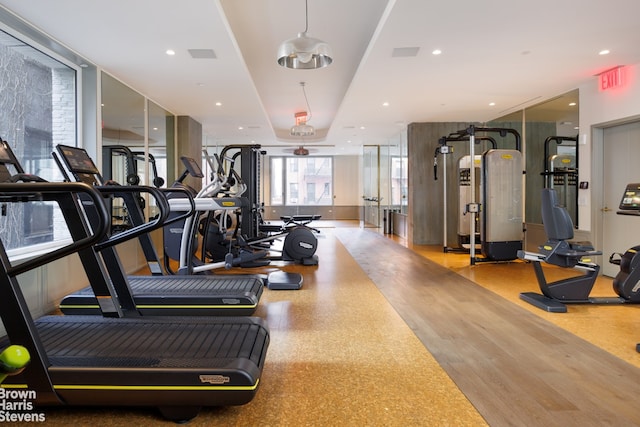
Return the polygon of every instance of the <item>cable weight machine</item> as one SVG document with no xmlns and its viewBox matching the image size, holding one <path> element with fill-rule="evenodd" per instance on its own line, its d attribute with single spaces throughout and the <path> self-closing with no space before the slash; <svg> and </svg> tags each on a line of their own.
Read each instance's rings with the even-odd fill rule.
<svg viewBox="0 0 640 427">
<path fill-rule="evenodd" d="M 458 247 L 454 248 L 448 246 L 448 222 L 447 218 L 448 214 L 447 187 L 447 162 L 443 161 L 443 250 L 445 253 L 450 252 L 468 252 L 469 246 L 469 236 L 467 233 L 470 227 L 468 218 L 465 211 L 466 200 L 469 200 L 469 175 L 471 171 L 470 165 L 463 165 L 466 163 L 473 163 L 475 168 L 475 160 L 470 162 L 470 156 L 464 155 L 458 161 L 458 186 L 459 190 L 458 199 L 458 209 L 457 213 L 458 221 L 457 225 Z M 439 139 L 437 147 L 434 154 L 434 180 L 438 180 L 438 174 L 437 170 L 438 166 L 438 154 L 445 156 L 454 152 L 453 146 L 447 144 L 453 142 L 464 142 L 468 143 L 470 137 L 444 136 Z M 489 142 L 492 148 L 495 149 L 498 147 L 494 138 L 485 136 L 476 138 L 476 144 L 483 142 Z M 479 160 L 480 156 L 475 156 Z"/>
<path fill-rule="evenodd" d="M 495 133 L 504 138 L 510 134 L 514 137 L 515 149 L 491 149 L 482 153 L 480 181 L 480 204 L 476 200 L 476 173 L 469 173 L 469 201 L 465 207 L 464 212 L 469 215 L 469 248 L 471 265 L 481 262 L 508 261 L 517 259 L 517 252 L 523 248 L 523 199 L 522 195 L 523 179 L 521 144 L 520 134 L 516 130 L 507 128 L 479 127 L 472 125 L 467 128 L 449 135 L 450 138 L 469 138 L 469 158 L 475 160 L 475 149 L 477 133 Z M 476 257 L 476 236 L 475 229 L 478 216 L 480 220 L 481 251 L 482 257 Z"/>
</svg>

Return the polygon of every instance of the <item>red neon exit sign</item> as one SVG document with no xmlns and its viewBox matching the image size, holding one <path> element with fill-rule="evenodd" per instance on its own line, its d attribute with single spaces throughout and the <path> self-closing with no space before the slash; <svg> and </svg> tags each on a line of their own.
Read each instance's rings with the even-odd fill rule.
<svg viewBox="0 0 640 427">
<path fill-rule="evenodd" d="M 623 67 L 620 66 L 615 68 L 608 70 L 604 72 L 599 75 L 599 87 L 601 91 L 603 91 L 623 86 L 623 75 L 622 71 Z"/>
</svg>

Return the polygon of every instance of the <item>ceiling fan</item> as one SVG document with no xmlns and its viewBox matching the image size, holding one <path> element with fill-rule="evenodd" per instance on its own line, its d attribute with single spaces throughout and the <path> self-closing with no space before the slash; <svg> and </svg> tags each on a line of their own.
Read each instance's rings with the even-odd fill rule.
<svg viewBox="0 0 640 427">
<path fill-rule="evenodd" d="M 296 156 L 307 156 L 310 154 L 318 153 L 320 151 L 319 148 L 334 147 L 334 145 L 323 145 L 305 146 L 302 144 L 300 144 L 296 147 L 287 146 L 279 145 L 269 146 L 263 147 L 269 150 L 270 148 L 279 149 L 285 153 L 290 153 Z"/>
<path fill-rule="evenodd" d="M 316 153 L 318 150 L 314 148 L 307 148 L 301 145 L 295 148 L 287 148 L 283 149 L 284 152 L 291 153 L 295 156 L 307 156 L 311 153 Z"/>
</svg>

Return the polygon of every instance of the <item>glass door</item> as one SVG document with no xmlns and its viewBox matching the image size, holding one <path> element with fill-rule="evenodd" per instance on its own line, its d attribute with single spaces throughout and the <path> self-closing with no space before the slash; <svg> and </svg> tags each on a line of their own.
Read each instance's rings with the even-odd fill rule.
<svg viewBox="0 0 640 427">
<path fill-rule="evenodd" d="M 364 213 L 363 218 L 364 226 L 376 228 L 380 227 L 380 206 L 381 202 L 380 197 L 380 151 L 379 146 L 363 146 L 363 195 Z"/>
</svg>

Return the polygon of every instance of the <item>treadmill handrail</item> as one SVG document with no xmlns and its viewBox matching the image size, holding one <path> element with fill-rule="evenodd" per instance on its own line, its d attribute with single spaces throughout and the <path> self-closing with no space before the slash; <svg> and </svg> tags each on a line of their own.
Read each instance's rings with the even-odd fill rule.
<svg viewBox="0 0 640 427">
<path fill-rule="evenodd" d="M 76 252 L 80 250 L 94 245 L 106 236 L 110 222 L 110 216 L 104 204 L 102 195 L 93 188 L 87 184 L 78 182 L 65 182 L 61 183 L 49 182 L 30 182 L 26 183 L 0 183 L 0 198 L 3 202 L 16 203 L 25 201 L 18 196 L 29 196 L 47 194 L 53 195 L 58 194 L 80 193 L 85 194 L 92 199 L 97 209 L 97 224 L 92 224 L 93 234 L 52 251 L 35 257 L 7 269 L 8 274 L 15 276 L 31 270 Z M 56 197 L 52 197 L 51 201 L 56 201 Z"/>
<path fill-rule="evenodd" d="M 96 250 L 99 251 L 105 248 L 113 246 L 143 234 L 147 233 L 163 226 L 169 215 L 169 206 L 168 202 L 161 191 L 156 188 L 147 186 L 131 186 L 108 185 L 104 186 L 95 186 L 96 190 L 103 194 L 118 196 L 122 193 L 140 193 L 145 192 L 152 195 L 156 201 L 160 211 L 158 217 L 151 221 L 133 227 L 117 234 L 109 237 L 105 240 L 95 245 Z"/>
</svg>

